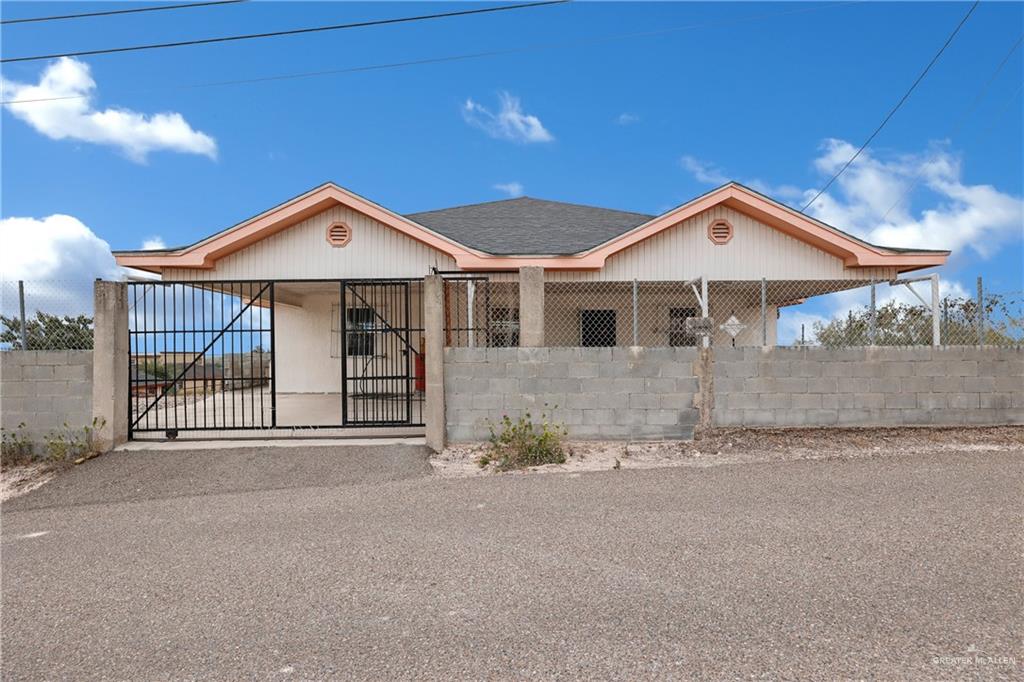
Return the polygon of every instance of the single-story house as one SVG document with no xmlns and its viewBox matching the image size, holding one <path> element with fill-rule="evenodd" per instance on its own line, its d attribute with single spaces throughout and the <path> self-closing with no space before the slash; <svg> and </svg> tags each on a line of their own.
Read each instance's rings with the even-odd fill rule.
<svg viewBox="0 0 1024 682">
<path fill-rule="evenodd" d="M 519 267 L 543 267 L 545 345 L 695 345 L 703 332 L 712 344 L 757 345 L 774 343 L 778 308 L 816 295 L 895 279 L 902 273 L 945 263 L 949 251 L 892 248 L 869 243 L 737 183 L 728 183 L 658 216 L 524 197 L 401 215 L 333 183 L 327 183 L 190 245 L 159 250 L 114 252 L 119 265 L 161 274 L 164 286 L 188 296 L 229 295 L 228 312 L 242 304 L 250 326 L 230 329 L 231 340 L 249 334 L 230 350 L 216 328 L 242 324 L 222 311 L 184 348 L 212 353 L 271 352 L 276 395 L 343 395 L 344 423 L 375 425 L 411 422 L 411 404 L 422 385 L 422 280 L 433 272 L 451 278 L 452 290 L 445 302 L 449 344 L 516 345 L 519 302 L 515 282 Z M 131 353 L 164 351 L 148 345 L 157 335 L 137 328 Z M 335 423 L 335 415 L 314 419 L 305 407 L 294 418 L 297 422 Z"/>
</svg>

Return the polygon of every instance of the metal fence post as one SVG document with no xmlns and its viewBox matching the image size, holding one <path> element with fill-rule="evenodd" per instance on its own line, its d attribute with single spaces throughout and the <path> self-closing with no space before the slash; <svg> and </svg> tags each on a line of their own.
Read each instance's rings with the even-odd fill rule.
<svg viewBox="0 0 1024 682">
<path fill-rule="evenodd" d="M 27 345 L 26 313 L 24 287 L 24 281 L 20 280 L 18 282 L 19 305 L 21 346 L 22 350 L 28 350 Z"/>
<path fill-rule="evenodd" d="M 876 295 L 876 285 L 873 281 L 870 287 L 870 305 L 869 328 L 869 345 L 876 345 L 877 320 Z"/>
<path fill-rule="evenodd" d="M 947 297 L 943 301 L 943 324 L 944 328 L 942 332 L 943 337 L 947 339 L 947 344 L 949 339 L 949 301 Z"/>
<path fill-rule="evenodd" d="M 977 325 L 978 345 L 983 347 L 984 343 L 985 331 L 983 288 L 982 276 L 978 276 L 977 281 Z"/>
<path fill-rule="evenodd" d="M 933 347 L 937 347 L 941 345 L 940 319 L 939 310 L 940 303 L 939 274 L 931 274 L 931 303 L 932 325 L 932 343 Z"/>
<path fill-rule="evenodd" d="M 701 295 L 702 299 L 701 303 L 702 313 L 702 317 L 706 319 L 710 317 L 709 292 L 708 281 L 706 276 L 701 275 Z M 704 334 L 702 337 L 702 348 L 709 348 L 711 344 L 711 339 L 710 334 Z"/>
<path fill-rule="evenodd" d="M 761 285 L 761 311 L 762 333 L 762 346 L 767 347 L 767 310 L 767 283 L 766 278 L 762 278 Z"/>
<path fill-rule="evenodd" d="M 475 281 L 469 278 L 466 283 L 467 303 L 467 328 L 468 332 L 467 337 L 468 343 L 468 347 L 475 347 L 474 311 L 475 307 Z"/>
<path fill-rule="evenodd" d="M 633 279 L 632 298 L 632 346 L 638 346 L 638 323 L 638 279 Z"/>
</svg>

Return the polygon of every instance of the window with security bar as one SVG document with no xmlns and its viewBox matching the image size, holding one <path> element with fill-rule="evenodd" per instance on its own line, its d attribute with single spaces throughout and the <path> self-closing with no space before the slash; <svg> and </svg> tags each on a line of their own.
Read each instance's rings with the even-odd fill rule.
<svg viewBox="0 0 1024 682">
<path fill-rule="evenodd" d="M 690 307 L 682 308 L 669 308 L 669 326 L 668 345 L 674 347 L 681 346 L 686 347 L 699 345 L 701 339 L 687 327 L 687 320 L 700 317 L 700 312 L 698 308 Z"/>
<path fill-rule="evenodd" d="M 519 309 L 505 306 L 499 306 L 490 308 L 489 315 L 490 345 L 496 347 L 517 347 L 519 343 Z"/>
<path fill-rule="evenodd" d="M 616 311 L 607 309 L 580 310 L 580 346 L 587 347 L 611 347 L 616 345 Z"/>
<path fill-rule="evenodd" d="M 374 355 L 376 343 L 375 334 L 375 312 L 372 307 L 345 307 L 345 335 L 344 352 L 347 357 L 364 357 Z M 332 305 L 331 358 L 342 358 L 342 322 L 340 313 L 341 307 L 337 304 Z"/>
</svg>

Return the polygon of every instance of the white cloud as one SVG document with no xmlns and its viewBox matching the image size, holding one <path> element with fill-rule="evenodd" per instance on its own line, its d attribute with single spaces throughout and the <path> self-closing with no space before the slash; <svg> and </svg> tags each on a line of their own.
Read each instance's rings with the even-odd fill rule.
<svg viewBox="0 0 1024 682">
<path fill-rule="evenodd" d="M 25 217 L 0 218 L 0 240 L 5 245 L 0 251 L 0 273 L 4 280 L 39 280 L 90 281 L 96 278 L 119 279 L 122 271 L 116 264 L 108 243 L 101 239 L 78 219 L 68 215 L 56 214 L 40 219 Z"/>
<path fill-rule="evenodd" d="M 96 90 L 96 84 L 91 75 L 89 66 L 83 62 L 65 57 L 48 64 L 37 85 L 0 80 L 0 91 L 5 101 L 70 97 L 65 99 L 4 105 L 13 115 L 27 123 L 38 132 L 54 140 L 67 139 L 117 147 L 131 160 L 142 163 L 152 151 L 165 150 L 204 155 L 216 159 L 217 149 L 215 140 L 210 136 L 192 128 L 180 113 L 170 112 L 147 115 L 121 108 L 94 109 L 92 100 Z"/>
<path fill-rule="evenodd" d="M 837 179 L 832 192 L 824 194 L 808 209 L 808 213 L 832 225 L 884 246 L 959 250 L 971 248 L 984 258 L 993 255 L 1001 244 L 1024 236 L 1024 201 L 1020 198 L 1000 191 L 990 185 L 970 185 L 963 183 L 961 160 L 942 145 L 934 145 L 922 154 L 906 154 L 880 160 L 867 150 Z M 846 141 L 831 139 L 824 143 L 821 154 L 813 163 L 823 177 L 830 177 L 855 152 L 855 148 Z M 905 196 L 915 183 L 931 205 L 916 214 L 912 209 L 913 192 Z M 809 200 L 816 191 L 804 191 L 804 201 Z"/>
<path fill-rule="evenodd" d="M 502 183 L 493 184 L 493 188 L 506 194 L 511 197 L 516 197 L 524 195 L 524 187 L 521 183 L 512 181 L 514 182 Z"/>
<path fill-rule="evenodd" d="M 119 280 L 123 278 L 123 270 L 117 266 L 108 245 L 79 220 L 69 215 L 56 214 L 43 218 L 15 217 L 0 219 L 0 277 L 3 281 L 0 313 L 8 316 L 17 314 L 19 307 L 15 280 L 25 280 L 25 298 L 29 317 L 37 310 L 58 315 L 92 314 L 93 282 L 96 278 Z"/>
<path fill-rule="evenodd" d="M 624 112 L 619 115 L 616 119 L 616 124 L 624 126 L 631 125 L 640 121 L 640 117 L 638 115 L 628 112 Z"/>
<path fill-rule="evenodd" d="M 680 158 L 680 163 L 683 168 L 694 176 L 699 182 L 714 185 L 721 185 L 729 182 L 729 178 L 715 165 L 701 160 L 695 157 L 689 155 L 685 155 Z"/>
<path fill-rule="evenodd" d="M 797 186 L 785 184 L 779 185 L 772 185 L 757 178 L 746 179 L 741 183 L 760 193 L 778 200 L 793 200 L 803 196 L 803 190 Z"/>
<path fill-rule="evenodd" d="M 998 190 L 990 185 L 969 185 L 963 181 L 961 160 L 943 144 L 934 144 L 924 152 L 879 158 L 867 150 L 838 178 L 830 192 L 821 195 L 808 210 L 809 214 L 835 227 L 882 246 L 910 248 L 946 249 L 957 252 L 970 247 L 984 258 L 993 255 L 1003 243 L 1024 237 L 1024 201 L 1019 197 Z M 830 139 L 823 143 L 820 155 L 812 161 L 823 182 L 842 167 L 857 149 L 844 140 Z M 790 184 L 772 185 L 755 178 L 741 181 L 759 192 L 800 207 L 817 193 L 817 188 L 803 189 Z M 679 163 L 699 181 L 711 185 L 721 185 L 729 179 L 718 166 L 691 156 L 683 156 Z M 910 204 L 916 193 L 918 203 L 923 199 L 930 205 L 915 213 Z"/>
<path fill-rule="evenodd" d="M 160 236 L 152 236 L 145 239 L 141 245 L 142 250 L 160 250 L 168 248 L 165 242 Z"/>
<path fill-rule="evenodd" d="M 461 111 L 466 122 L 482 130 L 495 139 L 502 139 L 522 143 L 533 143 L 552 142 L 555 138 L 543 125 L 538 117 L 524 113 L 519 98 L 507 92 L 499 92 L 500 109 L 496 114 L 471 99 L 467 99 Z"/>
<path fill-rule="evenodd" d="M 721 168 L 714 164 L 690 155 L 685 155 L 680 158 L 680 165 L 687 171 L 692 174 L 697 181 L 709 185 L 720 186 L 733 180 Z M 792 185 L 772 185 L 757 178 L 748 178 L 739 182 L 754 190 L 773 198 L 781 200 L 789 200 L 803 196 L 803 189 Z"/>
</svg>

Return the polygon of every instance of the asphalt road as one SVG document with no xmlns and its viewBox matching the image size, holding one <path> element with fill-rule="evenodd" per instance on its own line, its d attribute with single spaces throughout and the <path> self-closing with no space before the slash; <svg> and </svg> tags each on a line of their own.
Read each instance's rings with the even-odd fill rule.
<svg viewBox="0 0 1024 682">
<path fill-rule="evenodd" d="M 1022 583 L 1024 453 L 986 452 L 692 468 L 438 480 L 423 476 L 424 454 L 413 447 L 387 450 L 304 454 L 197 453 L 128 454 L 96 460 L 42 489 L 2 507 L 2 673 L 3 679 L 94 679 L 553 678 L 748 678 L 1018 679 L 1024 673 Z M 220 471 L 215 484 L 203 475 L 204 467 Z"/>
</svg>

